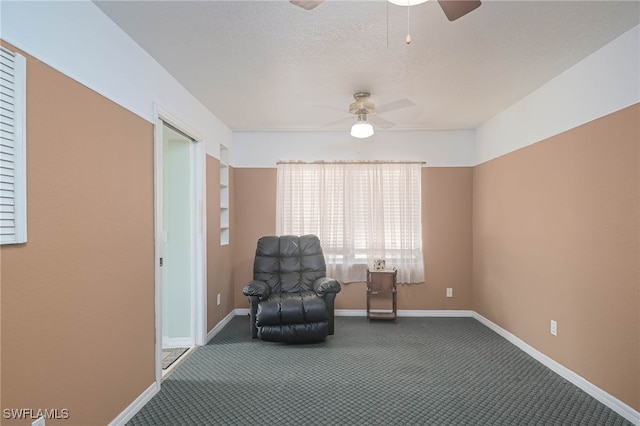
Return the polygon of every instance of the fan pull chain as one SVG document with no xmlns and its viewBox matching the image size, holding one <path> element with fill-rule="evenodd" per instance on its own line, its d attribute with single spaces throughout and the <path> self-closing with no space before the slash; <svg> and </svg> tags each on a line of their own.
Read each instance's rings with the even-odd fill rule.
<svg viewBox="0 0 640 426">
<path fill-rule="evenodd" d="M 386 44 L 387 50 L 389 47 L 389 3 L 387 0 L 386 5 Z"/>
<path fill-rule="evenodd" d="M 410 8 L 411 8 L 409 0 L 407 0 L 407 35 L 405 41 L 405 42 L 408 46 L 411 42 L 410 27 Z"/>
</svg>

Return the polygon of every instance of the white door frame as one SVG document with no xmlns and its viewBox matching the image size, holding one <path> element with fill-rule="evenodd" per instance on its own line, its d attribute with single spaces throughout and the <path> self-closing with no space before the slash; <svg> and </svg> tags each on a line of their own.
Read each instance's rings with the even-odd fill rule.
<svg viewBox="0 0 640 426">
<path fill-rule="evenodd" d="M 154 151 L 155 247 L 155 307 L 156 355 L 155 359 L 156 383 L 160 385 L 162 377 L 162 273 L 159 260 L 163 257 L 162 249 L 163 245 L 163 162 L 164 158 L 163 145 L 163 127 L 165 122 L 195 140 L 191 145 L 192 176 L 191 174 L 193 225 L 192 230 L 192 279 L 191 288 L 192 302 L 191 317 L 192 331 L 195 345 L 200 346 L 205 345 L 207 332 L 206 289 L 206 184 L 205 177 L 206 143 L 201 134 L 166 110 L 154 103 Z"/>
</svg>

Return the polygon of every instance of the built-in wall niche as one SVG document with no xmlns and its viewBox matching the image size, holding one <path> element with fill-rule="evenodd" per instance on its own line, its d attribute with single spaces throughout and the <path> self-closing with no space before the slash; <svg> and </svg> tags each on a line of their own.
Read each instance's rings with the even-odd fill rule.
<svg viewBox="0 0 640 426">
<path fill-rule="evenodd" d="M 221 245 L 229 244 L 230 228 L 229 194 L 230 189 L 229 170 L 229 152 L 228 148 L 221 144 L 220 147 L 220 241 Z"/>
</svg>

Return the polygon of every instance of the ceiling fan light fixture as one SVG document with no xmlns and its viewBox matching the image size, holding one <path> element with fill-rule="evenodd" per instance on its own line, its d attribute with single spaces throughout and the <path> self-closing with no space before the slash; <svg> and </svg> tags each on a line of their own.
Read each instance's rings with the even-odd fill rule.
<svg viewBox="0 0 640 426">
<path fill-rule="evenodd" d="M 413 6 L 424 3 L 429 0 L 387 0 L 391 3 L 395 5 L 402 6 Z"/>
<path fill-rule="evenodd" d="M 373 126 L 364 119 L 359 119 L 352 127 L 350 132 L 351 136 L 358 138 L 366 138 L 372 136 L 374 132 Z"/>
</svg>

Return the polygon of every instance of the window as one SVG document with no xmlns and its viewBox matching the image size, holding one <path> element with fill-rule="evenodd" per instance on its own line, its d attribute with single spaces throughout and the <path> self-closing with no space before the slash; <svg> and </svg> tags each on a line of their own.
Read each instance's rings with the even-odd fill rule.
<svg viewBox="0 0 640 426">
<path fill-rule="evenodd" d="M 388 267 L 398 268 L 398 282 L 411 283 L 424 282 L 421 219 L 421 165 L 417 163 L 375 162 L 358 163 L 350 162 L 329 163 L 279 163 L 277 175 L 277 234 L 315 234 L 320 238 L 327 263 L 327 274 L 343 282 L 366 281 L 366 268 L 373 264 L 374 259 L 384 258 Z"/>
<path fill-rule="evenodd" d="M 26 219 L 26 135 L 25 129 L 26 105 L 26 60 L 23 56 L 0 47 L 0 244 L 25 243 L 27 238 Z"/>
</svg>

